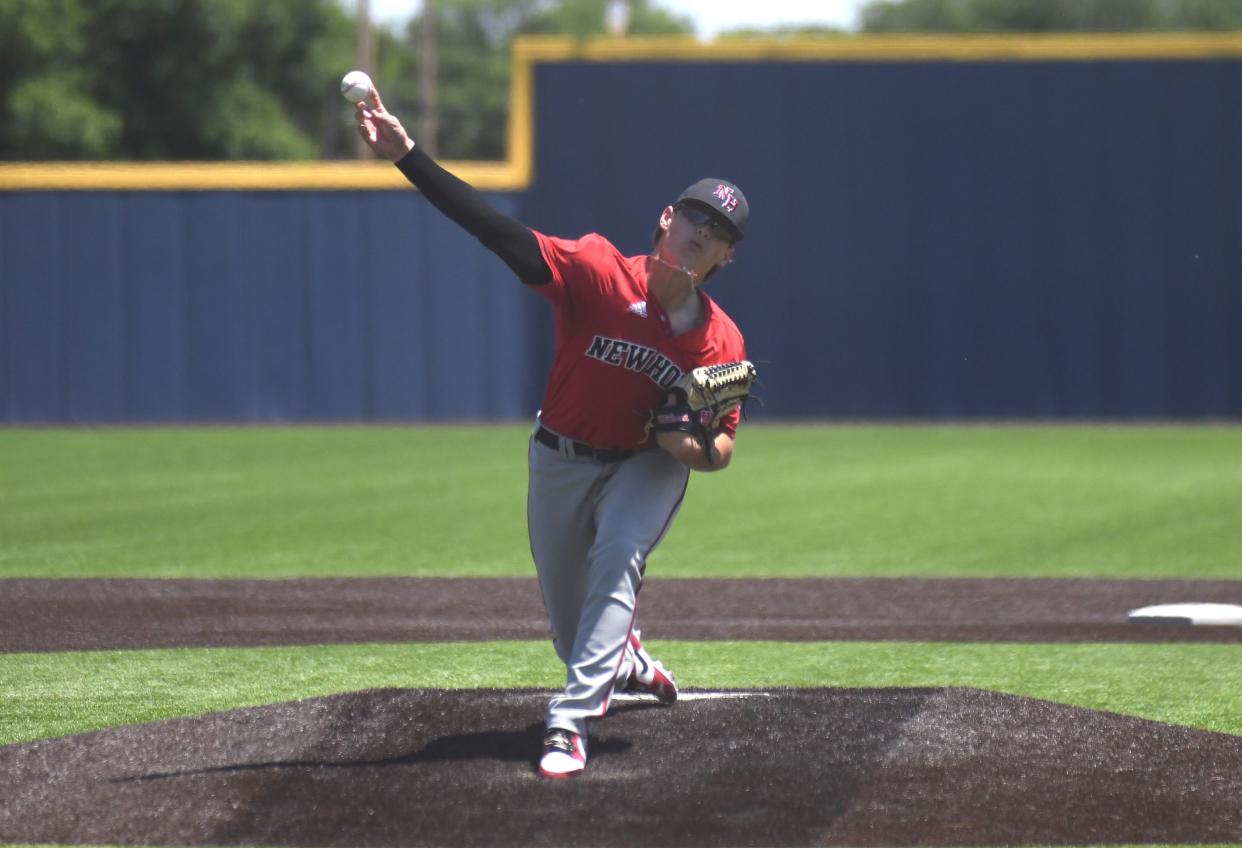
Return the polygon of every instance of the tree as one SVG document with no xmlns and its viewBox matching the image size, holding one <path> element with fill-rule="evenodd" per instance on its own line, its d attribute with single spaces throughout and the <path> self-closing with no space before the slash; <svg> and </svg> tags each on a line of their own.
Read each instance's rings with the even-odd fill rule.
<svg viewBox="0 0 1242 848">
<path fill-rule="evenodd" d="M 970 33 L 1003 32 L 1058 32 L 1185 31 L 1225 31 L 1242 29 L 1242 3 L 1237 0 L 899 0 L 871 0 L 861 11 L 861 30 L 869 32 L 947 32 Z"/>
<path fill-rule="evenodd" d="M 522 33 L 562 34 L 580 38 L 608 33 L 606 21 L 610 0 L 560 0 L 553 4 L 544 4 L 519 27 Z M 625 0 L 624 5 L 628 18 L 627 33 L 635 35 L 679 35 L 693 33 L 689 20 L 677 17 L 647 0 Z"/>
<path fill-rule="evenodd" d="M 0 158 L 12 160 L 85 159 L 159 160 L 296 159 L 350 157 L 354 148 L 351 108 L 336 93 L 341 75 L 355 64 L 356 23 L 341 0 L 0 0 Z M 500 159 L 506 154 L 511 41 L 519 33 L 541 33 L 583 37 L 605 33 L 608 0 L 438 0 L 435 4 L 439 86 L 437 101 L 440 152 L 445 158 Z M 418 90 L 419 17 L 402 32 L 376 31 L 377 78 L 391 110 L 415 118 L 422 107 Z M 656 6 L 653 0 L 627 0 L 629 31 L 635 34 L 687 34 L 691 24 Z"/>
<path fill-rule="evenodd" d="M 510 50 L 513 38 L 521 34 L 563 34 L 578 38 L 606 34 L 607 0 L 435 0 L 439 85 L 437 101 L 438 153 L 442 158 L 492 160 L 505 158 L 510 78 Z M 422 107 L 418 93 L 417 48 L 422 24 L 421 15 L 410 21 L 401 45 L 381 45 L 378 60 L 381 87 L 390 110 L 417 116 Z M 648 0 L 628 0 L 630 35 L 691 34 L 691 21 L 674 16 Z"/>
<path fill-rule="evenodd" d="M 41 0 L 0 0 L 0 157 L 7 159 L 306 159 L 347 149 L 349 128 L 342 120 L 337 85 L 343 69 L 353 63 L 353 23 L 335 0 Z"/>
</svg>

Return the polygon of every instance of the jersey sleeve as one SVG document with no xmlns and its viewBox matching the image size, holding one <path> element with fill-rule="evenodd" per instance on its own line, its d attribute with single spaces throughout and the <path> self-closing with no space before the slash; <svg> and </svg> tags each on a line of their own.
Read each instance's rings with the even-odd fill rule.
<svg viewBox="0 0 1242 848">
<path fill-rule="evenodd" d="M 736 438 L 737 429 L 741 419 L 741 413 L 740 408 L 730 413 L 722 419 L 717 429 L 723 431 L 732 438 Z"/>
<path fill-rule="evenodd" d="M 727 327 L 722 340 L 720 362 L 730 362 L 748 358 L 743 338 L 740 331 L 730 319 L 727 323 Z M 723 418 L 717 428 L 735 438 L 743 409 L 739 407 Z"/>
<path fill-rule="evenodd" d="M 551 273 L 551 283 L 535 289 L 554 302 L 562 302 L 578 291 L 603 291 L 609 284 L 608 275 L 618 253 L 615 247 L 603 237 L 597 234 L 590 234 L 577 239 L 567 239 L 549 236 L 532 230 L 537 240 L 542 256 Z"/>
<path fill-rule="evenodd" d="M 741 419 L 742 409 L 740 406 L 721 419 L 718 429 L 726 433 L 731 437 L 736 438 L 737 429 Z"/>
</svg>

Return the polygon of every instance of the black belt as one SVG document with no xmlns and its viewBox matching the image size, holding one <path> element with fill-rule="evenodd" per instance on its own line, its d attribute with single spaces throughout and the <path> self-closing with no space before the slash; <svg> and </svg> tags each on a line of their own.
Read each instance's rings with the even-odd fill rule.
<svg viewBox="0 0 1242 848">
<path fill-rule="evenodd" d="M 626 459 L 634 454 L 635 450 L 615 448 L 596 448 L 586 443 L 559 436 L 541 425 L 536 431 L 534 435 L 535 440 L 560 452 L 563 442 L 574 456 L 590 458 L 606 463 L 618 462 Z"/>
</svg>

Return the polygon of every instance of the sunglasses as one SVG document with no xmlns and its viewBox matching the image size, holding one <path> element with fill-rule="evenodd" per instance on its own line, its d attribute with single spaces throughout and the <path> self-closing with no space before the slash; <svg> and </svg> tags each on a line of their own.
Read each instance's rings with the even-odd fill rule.
<svg viewBox="0 0 1242 848">
<path fill-rule="evenodd" d="M 735 238 L 726 221 L 722 218 L 700 207 L 683 204 L 677 204 L 673 209 L 679 213 L 697 227 L 707 227 L 714 238 L 729 244 L 735 243 Z"/>
</svg>

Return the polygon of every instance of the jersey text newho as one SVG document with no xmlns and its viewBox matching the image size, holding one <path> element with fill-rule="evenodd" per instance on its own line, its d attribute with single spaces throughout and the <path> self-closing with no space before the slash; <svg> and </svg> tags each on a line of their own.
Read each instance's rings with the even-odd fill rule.
<svg viewBox="0 0 1242 848">
<path fill-rule="evenodd" d="M 595 335 L 586 353 L 590 357 L 605 363 L 630 370 L 645 375 L 662 388 L 668 388 L 684 375 L 678 366 L 656 350 L 631 342 Z"/>
</svg>

